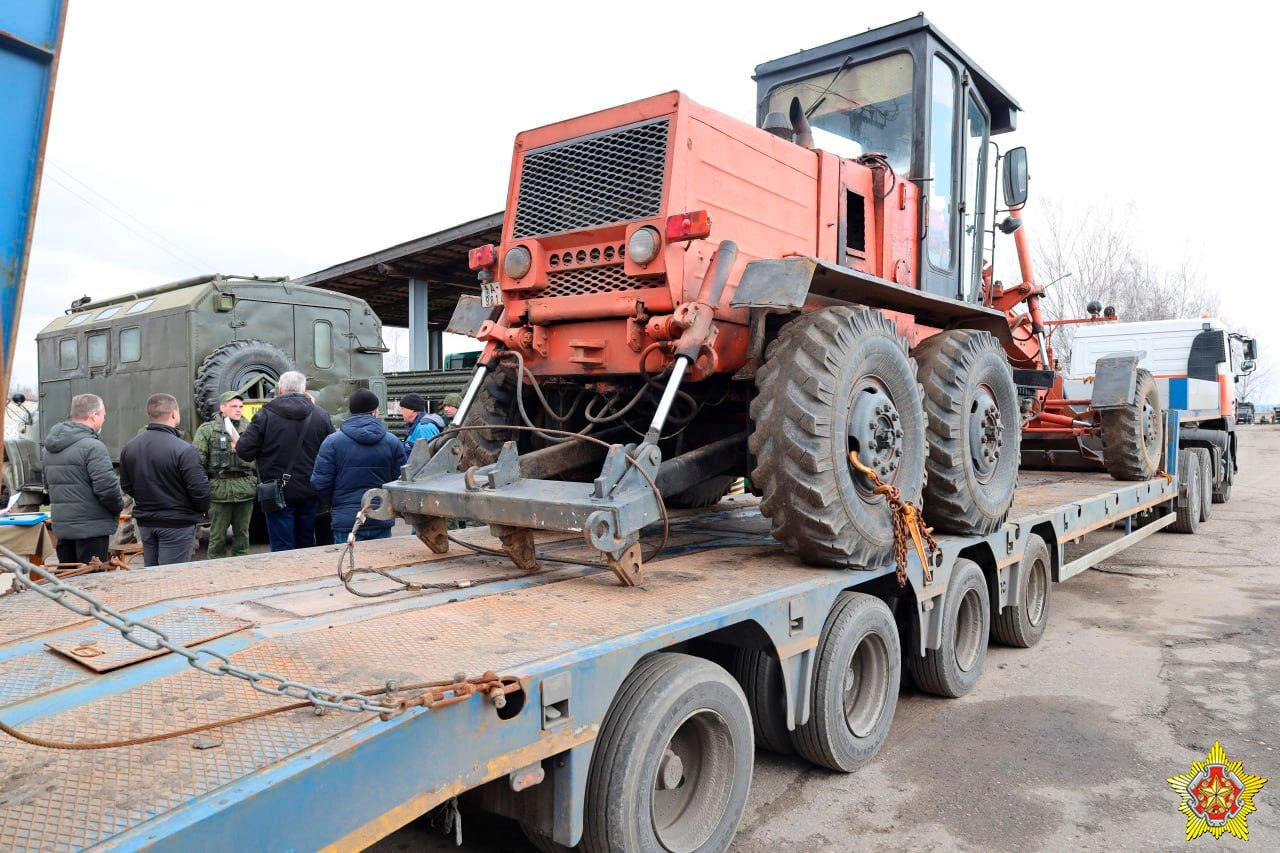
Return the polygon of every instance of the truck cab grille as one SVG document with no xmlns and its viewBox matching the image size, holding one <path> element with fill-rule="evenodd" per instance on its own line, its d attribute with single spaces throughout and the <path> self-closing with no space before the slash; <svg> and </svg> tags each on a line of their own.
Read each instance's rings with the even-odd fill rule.
<svg viewBox="0 0 1280 853">
<path fill-rule="evenodd" d="M 588 268 L 548 273 L 548 287 L 534 295 L 539 298 L 575 296 L 589 294 L 631 290 L 662 286 L 666 283 L 661 280 L 631 278 L 624 273 L 623 265 L 616 265 Z"/>
<path fill-rule="evenodd" d="M 659 214 L 663 190 L 670 119 L 664 118 L 559 143 L 530 152 L 524 156 L 513 234 L 515 238 L 559 233 L 613 223 L 650 218 Z"/>
</svg>

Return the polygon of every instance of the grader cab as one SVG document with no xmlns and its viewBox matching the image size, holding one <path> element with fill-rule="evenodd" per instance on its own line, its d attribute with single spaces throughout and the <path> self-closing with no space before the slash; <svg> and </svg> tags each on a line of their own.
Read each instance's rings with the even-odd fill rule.
<svg viewBox="0 0 1280 853">
<path fill-rule="evenodd" d="M 671 92 L 521 133 L 516 140 L 501 245 L 475 248 L 470 259 L 482 282 L 482 297 L 461 304 L 450 327 L 486 343 L 452 428 L 433 444 L 419 443 L 400 479 L 367 496 L 370 514 L 405 516 L 432 549 L 448 549 L 448 520 L 486 521 L 519 567 L 537 569 L 534 531 L 580 531 L 626 584 L 641 577 L 640 530 L 676 507 L 710 506 L 736 476 L 748 475 L 775 536 L 802 559 L 823 566 L 860 567 L 884 561 L 895 548 L 894 508 L 922 506 L 926 523 L 943 532 L 987 534 L 1003 523 L 1013 498 L 1023 424 L 1053 413 L 1054 374 L 1018 211 L 1027 198 L 1026 156 L 1021 148 L 1000 155 L 991 137 L 1015 129 L 1017 101 L 921 16 L 758 66 L 758 128 Z M 998 234 L 1014 234 L 1023 282 L 1007 289 L 991 278 Z M 1003 209 L 989 193 L 997 167 L 1002 171 Z"/>
</svg>

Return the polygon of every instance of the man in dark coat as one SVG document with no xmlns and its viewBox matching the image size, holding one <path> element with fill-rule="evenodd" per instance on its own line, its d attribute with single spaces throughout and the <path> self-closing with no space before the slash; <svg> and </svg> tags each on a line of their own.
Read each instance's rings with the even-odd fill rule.
<svg viewBox="0 0 1280 853">
<path fill-rule="evenodd" d="M 81 394 L 73 398 L 68 420 L 56 424 L 49 432 L 43 453 L 43 469 L 50 496 L 53 531 L 58 540 L 57 555 L 59 563 L 86 563 L 96 558 L 104 562 L 109 559 L 109 539 L 117 528 L 119 516 L 123 508 L 123 496 L 108 451 L 98 436 L 106 416 L 103 400 L 94 394 Z"/>
<path fill-rule="evenodd" d="M 280 484 L 286 505 L 283 509 L 264 503 L 260 504 L 265 514 L 272 552 L 315 546 L 315 519 L 317 511 L 317 496 L 310 483 L 314 461 L 324 439 L 334 431 L 332 420 L 327 412 L 315 405 L 306 392 L 306 378 L 301 372 L 289 371 L 281 375 L 276 388 L 277 396 L 260 409 L 237 442 L 236 453 L 241 459 L 257 462 L 259 481 L 265 484 L 274 481 Z"/>
<path fill-rule="evenodd" d="M 146 407 L 149 422 L 145 429 L 125 444 L 120 453 L 121 484 L 125 492 L 135 499 L 133 514 L 143 547 L 144 563 L 148 567 L 189 561 L 195 544 L 196 527 L 204 518 L 210 506 L 210 482 L 197 452 L 178 432 L 181 414 L 176 397 L 159 392 L 148 399 Z"/>
<path fill-rule="evenodd" d="M 387 430 L 378 416 L 378 397 L 368 389 L 359 389 L 350 396 L 349 407 L 352 417 L 344 421 L 339 431 L 327 437 L 320 448 L 310 481 L 318 496 L 332 507 L 332 532 L 335 545 L 345 542 L 352 528 L 364 494 L 368 489 L 377 488 L 399 476 L 399 469 L 406 462 L 407 455 L 403 444 Z M 388 538 L 394 521 L 367 519 L 357 533 L 357 540 Z"/>
</svg>

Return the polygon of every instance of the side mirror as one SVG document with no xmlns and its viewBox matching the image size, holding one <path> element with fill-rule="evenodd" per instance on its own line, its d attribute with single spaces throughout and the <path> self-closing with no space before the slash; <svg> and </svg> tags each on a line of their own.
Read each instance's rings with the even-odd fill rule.
<svg viewBox="0 0 1280 853">
<path fill-rule="evenodd" d="M 1003 189 L 1005 206 L 1009 208 L 1015 208 L 1025 204 L 1028 194 L 1028 178 L 1026 149 L 1022 147 L 1011 149 L 1005 156 L 1003 162 Z"/>
<path fill-rule="evenodd" d="M 1250 338 L 1246 338 L 1244 342 L 1243 350 L 1245 359 L 1252 361 L 1257 359 L 1257 346 L 1256 339 Z"/>
</svg>

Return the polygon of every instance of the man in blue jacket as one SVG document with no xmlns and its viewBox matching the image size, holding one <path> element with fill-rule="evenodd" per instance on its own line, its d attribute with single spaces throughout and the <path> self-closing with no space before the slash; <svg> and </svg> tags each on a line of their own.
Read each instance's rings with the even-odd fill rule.
<svg viewBox="0 0 1280 853">
<path fill-rule="evenodd" d="M 426 401 L 419 394 L 409 393 L 400 398 L 399 405 L 406 429 L 406 436 L 404 446 L 407 452 L 411 452 L 415 443 L 420 440 L 433 438 L 442 432 L 446 423 L 436 414 L 426 412 Z"/>
<path fill-rule="evenodd" d="M 337 431 L 324 440 L 315 461 L 310 482 L 319 497 L 331 506 L 333 540 L 336 545 L 345 542 L 354 524 L 364 493 L 397 478 L 406 459 L 406 450 L 397 438 L 388 432 L 378 416 L 379 399 L 368 389 L 358 389 L 349 397 L 350 416 Z M 356 535 L 358 540 L 389 538 L 394 521 L 367 519 Z"/>
</svg>

